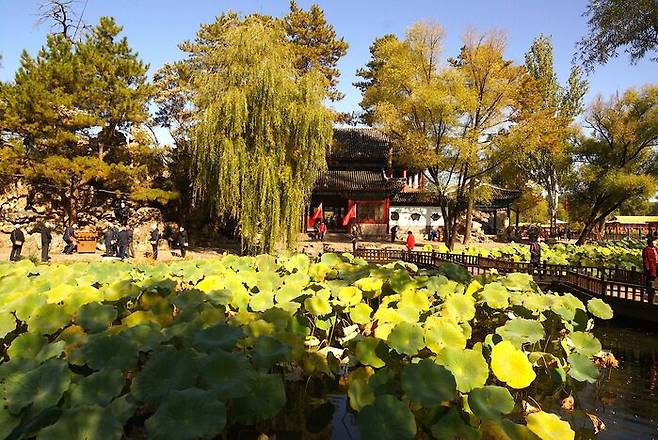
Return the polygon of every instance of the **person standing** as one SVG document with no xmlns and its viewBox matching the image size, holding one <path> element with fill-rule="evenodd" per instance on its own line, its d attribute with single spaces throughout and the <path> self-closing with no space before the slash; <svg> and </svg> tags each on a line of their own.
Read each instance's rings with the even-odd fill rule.
<svg viewBox="0 0 658 440">
<path fill-rule="evenodd" d="M 73 254 L 76 249 L 75 240 L 75 231 L 78 225 L 74 224 L 66 227 L 63 236 L 63 240 L 66 244 L 63 253 L 68 255 Z"/>
<path fill-rule="evenodd" d="M 126 231 L 128 238 L 128 244 L 127 253 L 130 258 L 135 258 L 134 241 L 133 242 L 134 234 L 133 229 L 127 226 L 126 227 Z"/>
<path fill-rule="evenodd" d="M 189 247 L 189 243 L 188 234 L 184 227 L 180 225 L 178 235 L 178 245 L 181 253 L 181 257 L 183 258 L 187 255 L 186 254 L 187 247 Z"/>
<path fill-rule="evenodd" d="M 351 240 L 353 252 L 357 251 L 358 245 L 358 241 L 359 237 L 357 225 L 353 224 L 351 228 Z"/>
<path fill-rule="evenodd" d="M 541 246 L 536 235 L 532 239 L 530 246 L 530 262 L 533 267 L 539 266 L 541 259 Z"/>
<path fill-rule="evenodd" d="M 406 241 L 406 246 L 407 250 L 411 252 L 414 249 L 415 245 L 415 239 L 413 235 L 412 231 L 408 231 Z"/>
<path fill-rule="evenodd" d="M 112 225 L 108 224 L 106 229 L 103 234 L 103 238 L 105 243 L 105 255 L 109 257 L 114 256 L 115 252 L 114 251 L 113 238 L 113 234 Z"/>
<path fill-rule="evenodd" d="M 24 234 L 19 225 L 15 223 L 13 230 L 10 235 L 10 240 L 12 244 L 12 248 L 10 256 L 10 261 L 18 261 L 20 258 L 25 238 Z"/>
<path fill-rule="evenodd" d="M 319 226 L 319 230 L 318 228 L 319 233 L 319 237 L 321 242 L 323 242 L 326 234 L 327 232 L 327 226 L 325 222 L 323 221 L 322 221 Z"/>
<path fill-rule="evenodd" d="M 124 227 L 119 231 L 118 236 L 118 255 L 121 260 L 125 259 L 127 252 L 129 244 L 129 236 L 127 227 Z"/>
<path fill-rule="evenodd" d="M 41 261 L 45 263 L 50 260 L 49 253 L 50 244 L 52 240 L 52 236 L 50 226 L 47 222 L 42 225 L 40 232 L 41 240 Z"/>
<path fill-rule="evenodd" d="M 397 237 L 397 233 L 399 229 L 399 225 L 395 225 L 391 228 L 390 232 L 391 236 L 391 242 L 393 243 L 396 241 Z"/>
<path fill-rule="evenodd" d="M 649 300 L 653 304 L 654 291 L 656 277 L 657 275 L 658 251 L 655 246 L 655 236 L 649 236 L 647 240 L 647 246 L 643 249 L 642 253 L 643 267 L 646 287 Z"/>
<path fill-rule="evenodd" d="M 157 260 L 158 256 L 158 249 L 160 238 L 160 233 L 157 224 L 153 224 L 152 229 L 150 235 L 150 242 L 152 247 L 153 257 L 154 260 Z"/>
</svg>

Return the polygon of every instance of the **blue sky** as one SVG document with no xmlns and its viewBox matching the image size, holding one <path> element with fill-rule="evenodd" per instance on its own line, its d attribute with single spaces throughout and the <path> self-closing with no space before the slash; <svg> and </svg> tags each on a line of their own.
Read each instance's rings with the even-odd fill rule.
<svg viewBox="0 0 658 440">
<path fill-rule="evenodd" d="M 586 6 L 586 0 L 506 0 L 449 1 L 409 0 L 404 1 L 382 0 L 317 0 L 336 30 L 350 45 L 348 53 L 340 62 L 341 80 L 339 87 L 347 96 L 344 100 L 332 105 L 339 111 L 359 110 L 360 92 L 351 85 L 356 79 L 355 71 L 369 60 L 369 45 L 375 38 L 387 33 L 403 35 L 407 27 L 417 20 L 431 20 L 441 23 L 447 31 L 445 57 L 456 56 L 461 44 L 461 37 L 469 27 L 484 31 L 494 28 L 505 30 L 508 35 L 507 57 L 523 63 L 523 55 L 538 34 L 543 33 L 553 36 L 556 68 L 561 81 L 565 80 L 568 74 L 576 42 L 586 31 L 586 20 L 581 16 Z M 122 25 L 131 45 L 150 66 L 152 71 L 165 63 L 183 57 L 176 43 L 193 37 L 200 23 L 210 22 L 223 11 L 232 10 L 244 13 L 259 12 L 278 16 L 287 13 L 288 0 L 88 0 L 84 21 L 95 24 L 100 16 L 111 15 Z M 13 78 L 22 48 L 34 54 L 43 43 L 48 29 L 47 25 L 35 26 L 38 0 L 0 0 L 0 52 L 3 56 L 0 79 L 5 81 Z M 658 80 L 658 64 L 646 60 L 632 67 L 623 55 L 607 65 L 598 67 L 589 77 L 590 91 L 587 97 L 589 103 L 598 93 L 608 96 L 616 91 Z M 307 7 L 312 1 L 298 0 L 299 5 Z"/>
</svg>

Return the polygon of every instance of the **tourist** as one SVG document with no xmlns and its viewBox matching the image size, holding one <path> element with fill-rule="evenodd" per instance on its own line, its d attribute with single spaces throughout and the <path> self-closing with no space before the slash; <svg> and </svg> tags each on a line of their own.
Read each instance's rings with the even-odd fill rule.
<svg viewBox="0 0 658 440">
<path fill-rule="evenodd" d="M 436 231 L 432 228 L 431 227 L 428 233 L 428 241 L 435 241 L 436 237 Z"/>
<path fill-rule="evenodd" d="M 391 236 L 391 242 L 393 243 L 396 241 L 397 237 L 397 233 L 399 229 L 399 225 L 395 225 L 391 228 L 390 232 Z"/>
<path fill-rule="evenodd" d="M 24 234 L 19 225 L 15 223 L 13 230 L 10 235 L 10 240 L 12 244 L 12 249 L 10 255 L 10 261 L 18 261 L 20 258 L 25 238 Z"/>
<path fill-rule="evenodd" d="M 189 241 L 187 232 L 183 226 L 180 226 L 177 239 L 177 243 L 179 247 L 181 253 L 181 257 L 184 258 L 186 255 L 186 251 L 189 246 Z"/>
<path fill-rule="evenodd" d="M 49 223 L 46 222 L 42 225 L 40 230 L 41 242 L 41 262 L 47 262 L 50 260 L 49 253 L 50 244 L 52 240 L 52 236 Z"/>
<path fill-rule="evenodd" d="M 133 239 L 134 235 L 133 229 L 127 226 L 126 225 L 126 230 L 128 237 L 128 247 L 127 252 L 129 257 L 131 258 L 135 258 L 134 241 Z"/>
<path fill-rule="evenodd" d="M 414 249 L 415 245 L 415 239 L 413 235 L 412 231 L 408 231 L 407 234 L 406 242 L 406 246 L 407 250 L 411 252 Z"/>
<path fill-rule="evenodd" d="M 130 239 L 127 227 L 124 227 L 119 231 L 118 236 L 118 255 L 121 260 L 124 260 L 127 254 Z"/>
<path fill-rule="evenodd" d="M 319 219 L 315 221 L 313 228 L 314 229 L 313 236 L 314 239 L 319 239 L 319 229 L 320 221 Z"/>
<path fill-rule="evenodd" d="M 160 238 L 160 233 L 158 227 L 158 225 L 154 223 L 151 230 L 150 237 L 150 242 L 152 247 L 152 251 L 153 259 L 157 261 L 158 255 L 158 249 Z"/>
<path fill-rule="evenodd" d="M 103 237 L 105 245 L 105 255 L 109 257 L 116 255 L 115 249 L 114 234 L 113 229 L 111 224 L 108 224 L 106 229 L 103 234 Z"/>
<path fill-rule="evenodd" d="M 323 220 L 320 224 L 318 229 L 320 241 L 323 242 L 326 234 L 327 232 L 327 226 L 325 222 Z"/>
<path fill-rule="evenodd" d="M 643 267 L 647 292 L 650 299 L 653 299 L 653 293 L 654 285 L 657 273 L 658 252 L 655 246 L 655 236 L 649 236 L 647 240 L 647 246 L 643 249 L 642 256 Z"/>
<path fill-rule="evenodd" d="M 537 236 L 533 236 L 530 246 L 530 262 L 533 267 L 539 265 L 541 260 L 541 247 L 539 242 Z"/>
<path fill-rule="evenodd" d="M 351 228 L 351 240 L 353 253 L 357 250 L 358 246 L 358 241 L 359 237 L 357 225 L 353 224 Z"/>
<path fill-rule="evenodd" d="M 74 224 L 72 226 L 70 225 L 65 228 L 63 236 L 63 240 L 66 244 L 65 249 L 64 247 L 63 253 L 69 255 L 74 253 L 76 249 L 75 238 L 75 231 L 78 225 Z"/>
</svg>

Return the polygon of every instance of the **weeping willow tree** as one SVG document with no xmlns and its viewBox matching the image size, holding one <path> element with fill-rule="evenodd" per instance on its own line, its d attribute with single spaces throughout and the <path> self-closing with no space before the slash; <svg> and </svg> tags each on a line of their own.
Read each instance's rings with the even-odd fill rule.
<svg viewBox="0 0 658 440">
<path fill-rule="evenodd" d="M 206 42 L 196 48 L 195 105 L 198 111 L 191 135 L 192 170 L 195 203 L 208 203 L 214 214 L 237 221 L 243 249 L 250 252 L 270 252 L 280 245 L 291 246 L 295 244 L 305 205 L 319 173 L 326 168 L 325 150 L 332 137 L 333 113 L 323 105 L 326 94 L 326 79 L 319 71 L 301 72 L 294 67 L 295 55 L 280 22 L 254 17 L 242 19 L 231 15 L 219 26 L 202 28 L 196 40 Z M 212 44 L 207 36 L 212 31 Z"/>
</svg>

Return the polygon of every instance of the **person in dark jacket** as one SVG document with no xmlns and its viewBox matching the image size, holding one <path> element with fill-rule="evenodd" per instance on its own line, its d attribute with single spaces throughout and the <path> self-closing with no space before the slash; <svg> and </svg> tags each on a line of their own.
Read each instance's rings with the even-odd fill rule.
<svg viewBox="0 0 658 440">
<path fill-rule="evenodd" d="M 119 231 L 118 236 L 118 255 L 121 260 L 125 259 L 129 247 L 130 237 L 126 226 Z"/>
<path fill-rule="evenodd" d="M 399 229 L 399 225 L 395 225 L 391 228 L 390 232 L 391 236 L 391 242 L 395 242 L 397 238 L 397 233 Z"/>
<path fill-rule="evenodd" d="M 160 233 L 157 224 L 154 224 L 151 231 L 150 236 L 150 242 L 152 247 L 153 255 L 153 259 L 157 261 L 158 255 L 158 249 L 160 238 Z"/>
<path fill-rule="evenodd" d="M 128 236 L 128 246 L 127 253 L 130 258 L 135 258 L 134 242 L 133 241 L 134 234 L 133 230 L 129 227 L 126 227 L 126 231 Z"/>
<path fill-rule="evenodd" d="M 186 251 L 189 246 L 189 241 L 188 234 L 184 227 L 182 225 L 179 229 L 177 240 L 177 243 L 181 253 L 181 257 L 185 258 L 186 254 Z"/>
<path fill-rule="evenodd" d="M 114 256 L 115 253 L 114 250 L 113 235 L 112 226 L 108 224 L 106 229 L 103 233 L 103 238 L 105 245 L 105 250 L 106 248 L 105 255 L 108 256 Z"/>
<path fill-rule="evenodd" d="M 530 245 L 530 262 L 532 266 L 539 266 L 541 259 L 541 247 L 537 236 L 534 236 Z"/>
<path fill-rule="evenodd" d="M 74 224 L 66 227 L 63 236 L 63 240 L 66 244 L 63 253 L 69 255 L 74 253 L 76 249 L 75 238 L 75 231 L 78 225 Z"/>
<path fill-rule="evenodd" d="M 10 235 L 10 240 L 12 244 L 12 248 L 10 256 L 10 261 L 18 261 L 21 255 L 22 249 L 25 239 L 24 233 L 23 232 L 17 223 Z"/>
<path fill-rule="evenodd" d="M 50 244 L 52 240 L 52 236 L 49 223 L 44 223 L 40 229 L 41 243 L 41 262 L 47 262 L 50 260 L 49 253 Z"/>
</svg>

